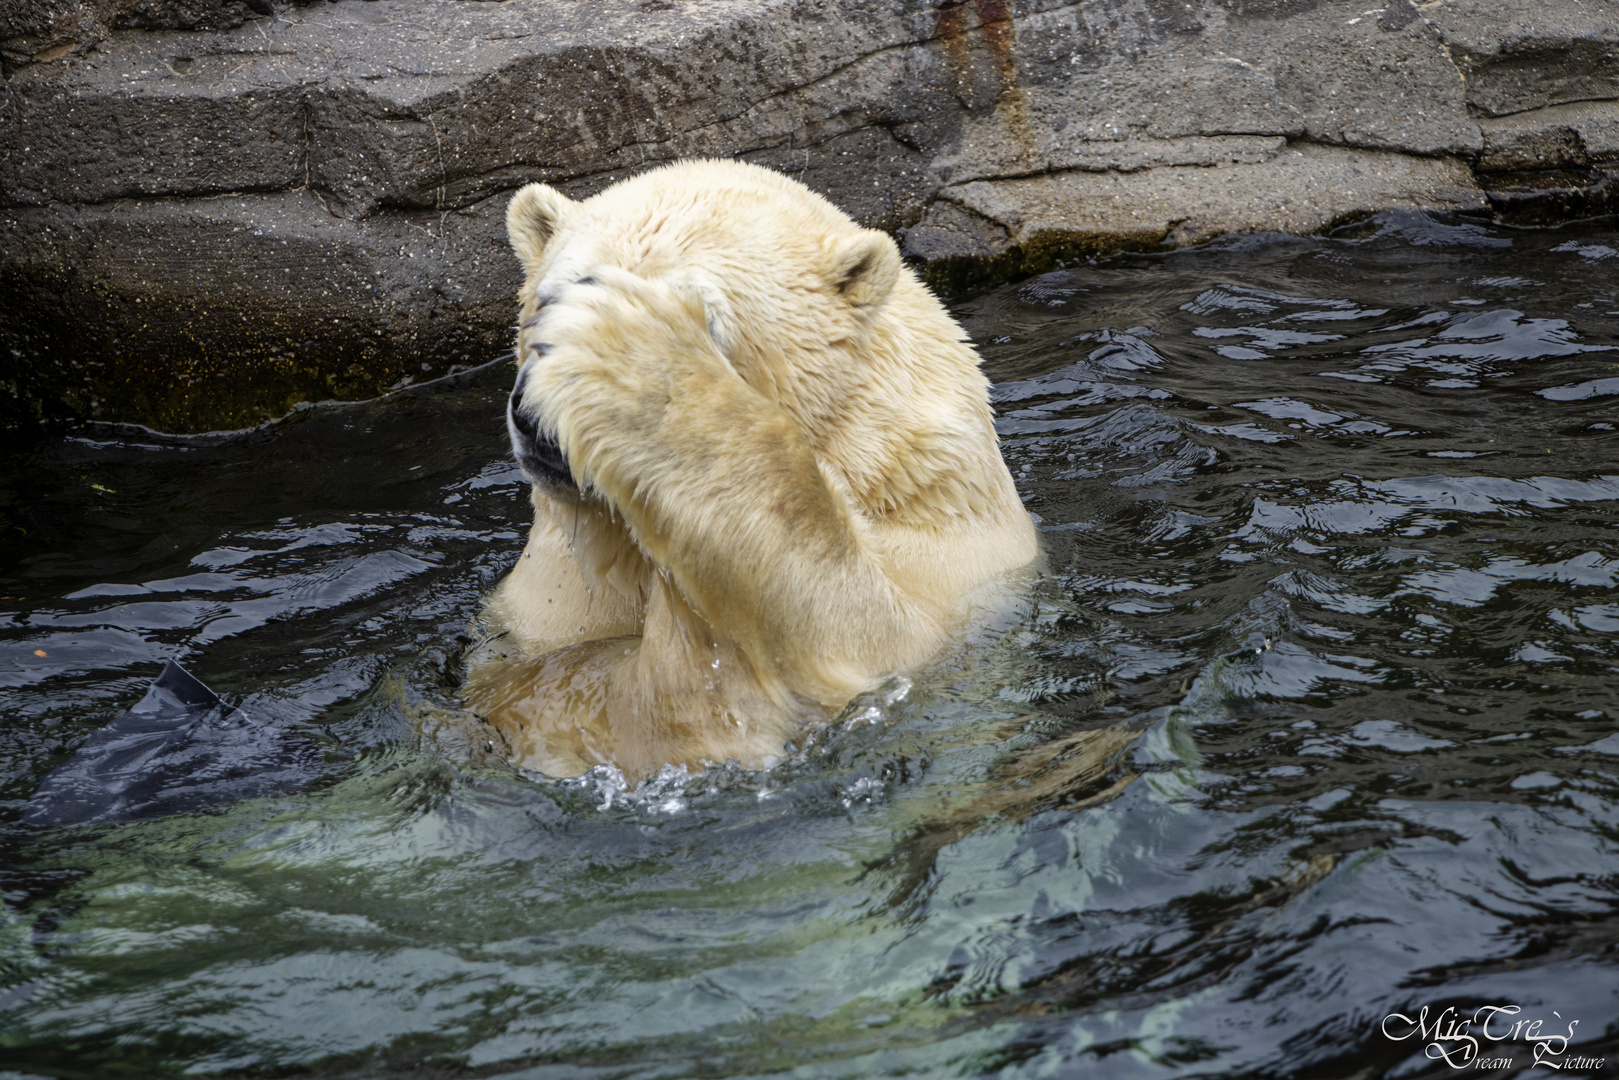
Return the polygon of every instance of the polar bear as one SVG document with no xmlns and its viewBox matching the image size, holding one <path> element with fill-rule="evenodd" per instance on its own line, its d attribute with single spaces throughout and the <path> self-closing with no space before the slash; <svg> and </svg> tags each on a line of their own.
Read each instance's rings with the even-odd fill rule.
<svg viewBox="0 0 1619 1080">
<path fill-rule="evenodd" d="M 754 768 L 888 674 L 920 666 L 960 633 L 972 610 L 1013 592 L 1039 555 L 1036 533 L 999 453 L 985 379 L 961 329 L 906 266 L 888 235 L 861 227 L 804 185 L 757 166 L 711 159 L 659 167 L 577 202 L 542 184 L 524 186 L 508 204 L 508 237 L 522 265 L 517 375 L 507 414 L 514 454 L 531 483 L 535 518 L 522 558 L 490 596 L 481 619 L 491 637 L 468 665 L 468 703 L 502 733 L 513 762 L 552 775 L 573 775 L 605 762 L 643 778 L 667 763 L 693 767 L 733 759 Z"/>
</svg>

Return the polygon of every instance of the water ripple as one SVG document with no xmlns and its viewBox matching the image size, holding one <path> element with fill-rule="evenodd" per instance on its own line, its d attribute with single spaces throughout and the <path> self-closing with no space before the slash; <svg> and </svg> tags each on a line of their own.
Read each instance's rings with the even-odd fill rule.
<svg viewBox="0 0 1619 1080">
<path fill-rule="evenodd" d="M 766 769 L 667 770 L 633 790 L 608 767 L 563 783 L 513 770 L 457 697 L 459 635 L 521 545 L 528 493 L 502 446 L 507 370 L 358 407 L 312 410 L 263 433 L 189 440 L 97 430 L 31 450 L 0 473 L 0 821 L 12 821 L 41 779 L 175 656 L 248 711 L 325 747 L 321 777 L 302 792 L 135 823 L 43 832 L 0 823 L 0 1043 L 22 1072 L 453 1074 L 1088 1076 L 1430 1076 L 1431 1054 L 1383 1033 L 1387 1015 L 1512 1003 L 1543 1022 L 1576 1023 L 1574 1046 L 1612 1060 L 1619 942 L 1619 482 L 1614 449 L 1619 287 L 1599 273 L 1619 248 L 1610 222 L 1542 232 L 1391 213 L 1320 238 L 1240 237 L 1166 255 L 1125 255 L 1070 267 L 960 305 L 993 380 L 1003 451 L 1047 546 L 1047 572 L 1020 609 L 998 614 L 931 668 L 865 695 Z"/>
</svg>

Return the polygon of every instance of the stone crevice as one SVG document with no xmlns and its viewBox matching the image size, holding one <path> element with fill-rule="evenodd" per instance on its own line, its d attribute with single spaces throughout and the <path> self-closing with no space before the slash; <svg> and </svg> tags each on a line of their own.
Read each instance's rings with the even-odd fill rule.
<svg viewBox="0 0 1619 1080">
<path fill-rule="evenodd" d="M 1610 96 L 1571 99 L 1553 104 L 1538 105 L 1517 111 L 1486 117 L 1480 117 L 1480 121 L 1501 121 L 1547 113 L 1548 111 L 1572 106 L 1587 105 L 1612 105 L 1619 104 L 1619 97 Z"/>
</svg>

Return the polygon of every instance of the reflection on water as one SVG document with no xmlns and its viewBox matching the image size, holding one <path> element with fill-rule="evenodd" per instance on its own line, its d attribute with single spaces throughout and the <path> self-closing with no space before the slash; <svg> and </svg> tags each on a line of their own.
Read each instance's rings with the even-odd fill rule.
<svg viewBox="0 0 1619 1080">
<path fill-rule="evenodd" d="M 95 428 L 8 460 L 0 477 L 0 1068 L 75 1077 L 100 1071 L 573 1076 L 760 1075 L 1420 1076 L 1452 1071 L 1386 1016 L 1507 1004 L 1573 1038 L 1560 1060 L 1619 1056 L 1619 232 L 1588 223 L 1545 234 L 1390 215 L 1324 239 L 1248 238 L 1165 256 L 1122 256 L 1005 288 L 960 308 L 994 378 L 1005 454 L 1049 549 L 1051 572 L 1027 605 L 928 670 L 861 700 L 768 771 L 670 771 L 632 792 L 606 770 L 555 785 L 504 767 L 457 707 L 457 648 L 480 595 L 518 552 L 527 512 L 521 478 L 503 457 L 503 369 L 358 407 L 319 408 L 250 435 L 173 439 Z M 314 784 L 213 812 L 45 830 L 18 821 L 42 778 L 140 695 L 172 657 L 259 722 L 320 750 Z M 1521 1033 L 1479 1050 L 1527 1066 L 1540 1045 Z"/>
</svg>

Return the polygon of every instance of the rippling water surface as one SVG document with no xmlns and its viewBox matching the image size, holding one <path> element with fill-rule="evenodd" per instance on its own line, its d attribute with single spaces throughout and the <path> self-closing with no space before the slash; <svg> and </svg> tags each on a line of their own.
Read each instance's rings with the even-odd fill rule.
<svg viewBox="0 0 1619 1080">
<path fill-rule="evenodd" d="M 1619 235 L 1611 221 L 1537 233 L 1389 215 L 1325 239 L 1248 238 L 1165 256 L 1122 256 L 1011 286 L 960 306 L 994 383 L 1005 455 L 1049 548 L 1050 573 L 1025 608 L 926 671 L 859 702 L 771 772 L 668 773 L 630 793 L 606 774 L 552 784 L 492 761 L 459 721 L 457 648 L 480 597 L 518 553 L 527 516 L 524 484 L 504 455 L 501 368 L 361 406 L 314 409 L 252 434 L 176 439 L 98 427 L 3 461 L 0 500 L 0 1068 L 58 1077 L 176 1072 L 380 1076 L 1431 1076 L 1472 1062 L 1435 1022 L 1500 1004 L 1478 1060 L 1619 1060 Z M 139 696 L 173 657 L 257 721 L 318 744 L 318 779 L 300 791 L 134 822 L 37 829 L 18 822 L 41 780 Z"/>
</svg>

